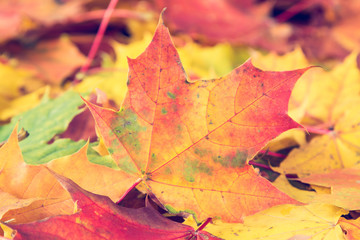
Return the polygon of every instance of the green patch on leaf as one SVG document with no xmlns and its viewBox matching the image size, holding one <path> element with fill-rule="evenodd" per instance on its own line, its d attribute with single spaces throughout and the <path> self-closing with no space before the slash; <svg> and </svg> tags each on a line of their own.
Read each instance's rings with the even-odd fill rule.
<svg viewBox="0 0 360 240">
<path fill-rule="evenodd" d="M 115 127 L 111 130 L 110 134 L 111 136 L 114 132 L 118 138 L 128 146 L 126 147 L 131 147 L 134 152 L 138 153 L 141 149 L 141 145 L 139 139 L 139 133 L 145 131 L 146 131 L 146 127 L 140 125 L 137 120 L 138 116 L 130 109 L 126 109 L 118 113 L 118 118 L 114 119 L 114 121 L 110 125 Z M 117 148 L 119 143 L 117 141 L 113 141 L 111 147 L 115 149 Z"/>
<path fill-rule="evenodd" d="M 113 148 L 109 148 L 107 149 L 110 154 L 112 155 L 113 154 L 115 150 Z"/>
<path fill-rule="evenodd" d="M 16 123 L 19 122 L 19 126 L 18 129 L 24 128 L 29 133 L 28 137 L 19 143 L 24 159 L 25 163 L 35 165 L 45 163 L 57 158 L 72 154 L 78 151 L 85 143 L 85 141 L 81 141 L 75 142 L 69 139 L 55 139 L 54 143 L 48 144 L 48 143 L 53 137 L 65 131 L 67 128 L 71 120 L 77 115 L 82 112 L 79 108 L 83 103 L 78 93 L 72 91 L 68 91 L 59 97 L 51 100 L 46 93 L 39 105 L 27 111 L 12 118 L 11 122 L 8 124 L 0 127 L 0 141 L 4 141 L 7 140 Z"/>
<path fill-rule="evenodd" d="M 164 115 L 166 115 L 168 112 L 164 107 L 161 109 L 161 113 Z"/>
<path fill-rule="evenodd" d="M 126 158 L 121 159 L 121 160 L 118 165 L 120 169 L 126 172 L 126 173 L 133 174 L 138 173 L 138 169 L 135 166 L 131 160 L 129 156 L 124 157 Z"/>
<path fill-rule="evenodd" d="M 205 173 L 209 175 L 213 175 L 212 174 L 213 169 L 207 166 L 204 162 L 200 162 L 196 160 L 192 160 L 188 159 L 189 160 L 185 160 L 184 169 L 183 175 L 184 175 L 185 180 L 189 182 L 195 182 L 195 177 L 197 173 Z"/>
<path fill-rule="evenodd" d="M 228 155 L 224 156 L 216 155 L 218 156 L 213 156 L 212 159 L 214 162 L 219 163 L 223 166 L 226 167 L 242 167 L 245 165 L 247 158 L 247 154 L 246 152 L 242 152 L 238 150 L 235 154 Z"/>
<path fill-rule="evenodd" d="M 177 96 L 173 93 L 169 92 L 167 92 L 168 97 L 172 99 L 175 99 L 176 97 Z"/>
<path fill-rule="evenodd" d="M 194 153 L 199 156 L 202 157 L 203 157 L 209 153 L 209 150 L 208 149 L 200 148 L 195 148 Z"/>
<path fill-rule="evenodd" d="M 167 175 L 173 174 L 172 173 L 171 168 L 170 167 L 166 167 L 164 170 L 164 174 Z"/>
<path fill-rule="evenodd" d="M 155 153 L 152 153 L 151 156 L 151 161 L 152 163 L 156 163 L 157 159 L 157 157 Z"/>
</svg>

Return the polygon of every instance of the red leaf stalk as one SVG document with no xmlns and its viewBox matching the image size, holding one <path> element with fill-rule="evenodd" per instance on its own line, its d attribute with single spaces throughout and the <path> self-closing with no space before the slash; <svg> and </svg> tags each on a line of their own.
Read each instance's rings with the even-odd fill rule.
<svg viewBox="0 0 360 240">
<path fill-rule="evenodd" d="M 82 73 L 86 73 L 90 66 L 99 48 L 100 44 L 101 43 L 112 14 L 118 1 L 119 0 L 111 0 L 105 12 L 100 25 L 97 33 L 91 47 L 85 63 L 81 68 L 80 71 Z M 76 82 L 75 83 L 79 81 L 77 78 L 74 82 Z"/>
</svg>

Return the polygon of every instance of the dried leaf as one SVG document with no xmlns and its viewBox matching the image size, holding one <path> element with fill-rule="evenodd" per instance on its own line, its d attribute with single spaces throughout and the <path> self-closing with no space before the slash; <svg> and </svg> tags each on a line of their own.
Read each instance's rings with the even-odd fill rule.
<svg viewBox="0 0 360 240">
<path fill-rule="evenodd" d="M 317 202 L 326 203 L 338 206 L 348 210 L 356 210 L 360 209 L 360 185 L 359 187 L 360 179 L 360 166 L 356 165 L 355 167 L 351 168 L 341 169 L 337 169 L 332 171 L 328 173 L 320 174 L 314 174 L 304 178 L 300 178 L 301 181 L 309 184 L 314 185 L 331 188 L 331 194 L 317 194 L 313 200 L 313 201 Z"/>
<path fill-rule="evenodd" d="M 296 173 L 301 177 L 316 173 L 324 173 L 337 168 L 351 167 L 360 161 L 360 140 L 359 129 L 360 116 L 358 112 L 358 107 L 360 103 L 360 73 L 356 64 L 356 58 L 357 54 L 353 52 L 343 63 L 332 70 L 333 71 L 319 73 L 315 81 L 308 82 L 310 87 L 307 93 L 303 95 L 307 104 L 304 117 L 301 123 L 307 126 L 308 130 L 320 134 L 319 136 L 312 139 L 309 143 L 302 146 L 298 149 L 293 150 L 281 165 L 281 169 L 290 174 Z"/>
<path fill-rule="evenodd" d="M 354 220 L 348 220 L 344 218 L 340 218 L 339 222 L 338 223 L 346 234 L 346 239 L 351 240 L 355 240 L 360 238 L 360 218 L 358 218 Z"/>
<path fill-rule="evenodd" d="M 135 59 L 129 59 L 129 93 L 124 102 L 123 109 L 118 112 L 102 108 L 85 101 L 94 117 L 101 136 L 117 164 L 126 172 L 143 180 L 149 190 L 172 212 L 181 211 L 195 212 L 200 219 L 211 216 L 220 216 L 226 221 L 241 221 L 242 217 L 281 203 L 297 203 L 276 189 L 266 180 L 258 176 L 248 162 L 268 141 L 283 131 L 300 126 L 286 114 L 288 100 L 293 86 L 297 80 L 308 68 L 285 72 L 264 72 L 254 67 L 249 61 L 237 68 L 228 75 L 217 80 L 189 82 L 180 63 L 180 59 L 172 43 L 167 29 L 160 20 L 154 39 L 145 52 Z"/>
<path fill-rule="evenodd" d="M 5 213 L 1 221 L 6 221 L 11 220 L 15 223 L 20 223 L 39 220 L 48 217 L 61 214 L 69 214 L 73 213 L 73 204 L 67 192 L 62 188 L 51 174 L 42 166 L 33 166 L 25 164 L 19 147 L 15 128 L 8 141 L 0 150 L 0 167 L 2 170 L 0 176 L 0 189 L 4 192 L 24 201 L 33 203 L 26 207 L 17 205 L 8 206 L 9 211 Z M 87 156 L 87 148 L 87 144 L 73 155 L 54 160 L 48 163 L 47 167 L 72 179 L 86 189 L 96 193 L 109 196 L 113 201 L 117 201 L 122 195 L 136 180 L 135 178 L 127 177 L 125 173 L 89 162 Z M 2 201 L 4 205 L 0 205 L 3 210 L 6 207 L 6 201 Z M 108 165 L 102 159 L 102 165 Z"/>
<path fill-rule="evenodd" d="M 8 137 L 15 125 L 19 122 L 19 127 L 25 129 L 30 135 L 24 140 L 20 142 L 20 145 L 25 162 L 29 164 L 41 164 L 63 156 L 71 154 L 79 150 L 85 143 L 84 141 L 74 142 L 69 139 L 59 139 L 50 144 L 47 144 L 55 135 L 65 131 L 69 123 L 75 115 L 79 114 L 82 110 L 78 108 L 82 103 L 82 102 L 77 93 L 72 91 L 68 91 L 61 96 L 55 99 L 49 99 L 47 95 L 44 96 L 41 103 L 36 107 L 16 116 L 12 118 L 11 123 L 6 125 L 0 126 L 0 141 L 5 141 Z"/>
<path fill-rule="evenodd" d="M 56 178 L 62 185 L 69 192 L 79 208 L 79 212 L 69 216 L 57 216 L 44 221 L 26 224 L 16 225 L 9 225 L 17 231 L 17 233 L 14 239 L 43 239 L 47 238 L 72 239 L 190 239 L 194 238 L 199 239 L 219 239 L 203 231 L 197 232 L 191 227 L 174 222 L 165 218 L 149 206 L 141 209 L 132 209 L 119 206 L 112 202 L 109 198 L 86 191 L 81 188 L 72 181 L 60 175 L 53 173 Z"/>
<path fill-rule="evenodd" d="M 220 236 L 225 239 L 233 240 L 242 239 L 282 240 L 297 239 L 327 240 L 340 239 L 346 239 L 340 227 L 337 222 L 341 215 L 346 214 L 347 211 L 334 206 L 323 204 L 313 204 L 311 205 L 302 206 L 286 205 L 279 205 L 245 218 L 243 224 L 235 223 L 218 223 L 210 224 L 204 229 L 216 236 Z"/>
</svg>

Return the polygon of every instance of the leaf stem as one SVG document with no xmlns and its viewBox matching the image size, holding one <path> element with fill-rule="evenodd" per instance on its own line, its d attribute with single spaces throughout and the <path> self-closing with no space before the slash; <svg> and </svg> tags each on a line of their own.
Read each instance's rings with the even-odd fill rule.
<svg viewBox="0 0 360 240">
<path fill-rule="evenodd" d="M 304 126 L 306 130 L 310 133 L 317 134 L 322 134 L 322 135 L 331 133 L 332 131 L 328 129 L 319 128 L 308 126 Z"/>
<path fill-rule="evenodd" d="M 106 10 L 105 9 L 104 15 L 100 24 L 98 31 L 92 44 L 88 55 L 86 61 L 80 70 L 80 73 L 86 73 L 90 66 L 98 50 L 109 22 L 112 14 L 118 1 L 119 0 L 111 0 Z M 74 83 L 76 84 L 80 81 L 79 79 L 75 79 Z"/>
<path fill-rule="evenodd" d="M 268 170 L 272 170 L 269 166 L 264 164 L 258 163 L 252 160 L 250 160 L 249 163 L 251 165 L 263 168 Z"/>
<path fill-rule="evenodd" d="M 116 203 L 117 204 L 119 204 L 131 190 L 133 190 L 142 180 L 142 178 L 138 178 L 140 179 L 137 179 L 133 185 L 124 193 Z"/>
<path fill-rule="evenodd" d="M 198 232 L 204 229 L 212 220 L 212 218 L 207 218 L 200 226 L 196 231 L 197 232 Z"/>
<path fill-rule="evenodd" d="M 306 9 L 310 7 L 313 3 L 312 1 L 304 0 L 300 0 L 300 1 L 296 3 L 283 12 L 277 16 L 275 17 L 278 22 L 284 22 L 295 16 L 297 14 Z"/>
<path fill-rule="evenodd" d="M 279 153 L 268 151 L 264 150 L 260 150 L 259 153 L 265 154 L 270 156 L 282 158 L 286 158 L 287 156 L 287 155 Z"/>
</svg>

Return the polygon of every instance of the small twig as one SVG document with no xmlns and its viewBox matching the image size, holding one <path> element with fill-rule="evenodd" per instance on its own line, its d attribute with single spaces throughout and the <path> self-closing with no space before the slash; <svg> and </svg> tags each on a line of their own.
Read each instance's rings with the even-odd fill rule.
<svg viewBox="0 0 360 240">
<path fill-rule="evenodd" d="M 272 170 L 270 166 L 269 168 L 269 166 L 264 164 L 258 163 L 252 160 L 250 160 L 249 163 L 251 165 L 263 168 L 268 170 Z"/>
<path fill-rule="evenodd" d="M 258 152 L 260 153 L 271 156 L 276 157 L 282 158 L 286 158 L 288 156 L 280 153 L 278 153 L 269 151 L 261 150 Z"/>
<path fill-rule="evenodd" d="M 100 26 L 93 42 L 86 60 L 85 64 L 81 67 L 80 72 L 81 73 L 85 74 L 89 68 L 99 48 L 100 44 L 101 43 L 105 32 L 107 27 L 110 20 L 110 18 L 118 1 L 119 0 L 111 0 L 107 8 L 104 13 L 104 15 L 100 24 Z M 75 84 L 81 81 L 78 79 L 79 78 L 75 79 L 73 83 Z"/>
<path fill-rule="evenodd" d="M 328 134 L 332 132 L 331 130 L 327 129 L 319 128 L 308 126 L 304 126 L 306 130 L 310 133 L 317 134 Z"/>
<path fill-rule="evenodd" d="M 199 227 L 196 231 L 197 232 L 198 232 L 204 229 L 212 220 L 212 218 L 207 218 Z"/>
<path fill-rule="evenodd" d="M 288 20 L 294 16 L 307 8 L 311 6 L 312 2 L 307 0 L 302 0 L 300 1 L 289 8 L 277 16 L 275 17 L 278 22 L 284 22 Z"/>
</svg>

